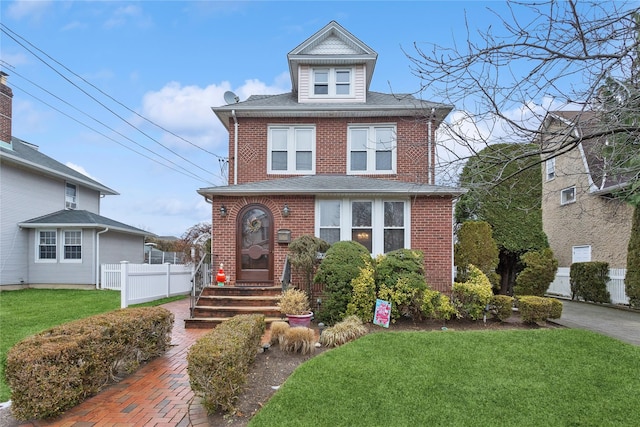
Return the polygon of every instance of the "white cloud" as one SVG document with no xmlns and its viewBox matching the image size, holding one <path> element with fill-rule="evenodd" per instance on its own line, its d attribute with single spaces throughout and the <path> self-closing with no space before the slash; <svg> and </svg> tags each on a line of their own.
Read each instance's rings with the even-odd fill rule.
<svg viewBox="0 0 640 427">
<path fill-rule="evenodd" d="M 117 8 L 113 14 L 103 25 L 107 28 L 115 28 L 123 26 L 130 23 L 142 28 L 152 26 L 152 21 L 150 17 L 145 15 L 141 7 L 134 5 L 128 5 Z"/>
<path fill-rule="evenodd" d="M 8 6 L 7 11 L 8 16 L 17 20 L 24 18 L 31 18 L 35 20 L 42 18 L 47 11 L 49 7 L 53 2 L 52 0 L 30 1 L 32 0 L 16 0 Z"/>
<path fill-rule="evenodd" d="M 146 93 L 143 97 L 141 115 L 195 144 L 204 147 L 225 147 L 228 140 L 228 133 L 212 112 L 210 108 L 225 105 L 224 93 L 230 89 L 230 82 L 224 82 L 203 87 L 192 85 L 184 86 L 174 81 L 168 83 L 159 90 Z M 290 90 L 274 85 L 268 85 L 258 80 L 254 79 L 245 81 L 244 85 L 234 90 L 241 100 L 245 100 L 249 95 L 282 93 Z M 178 141 L 173 137 L 163 137 L 164 142 L 183 145 L 183 141 Z"/>
<path fill-rule="evenodd" d="M 97 178 L 88 173 L 84 167 L 75 164 L 71 162 L 67 162 L 65 165 L 70 168 L 96 181 L 100 182 L 100 179 Z"/>
</svg>

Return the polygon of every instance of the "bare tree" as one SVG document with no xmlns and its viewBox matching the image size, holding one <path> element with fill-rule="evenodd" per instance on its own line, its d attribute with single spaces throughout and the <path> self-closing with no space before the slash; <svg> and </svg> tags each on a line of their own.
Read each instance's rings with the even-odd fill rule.
<svg viewBox="0 0 640 427">
<path fill-rule="evenodd" d="M 549 110 L 569 110 L 601 113 L 599 126 L 592 126 L 587 135 L 565 134 L 561 144 L 548 148 L 541 145 L 521 156 L 553 157 L 575 148 L 584 138 L 617 141 L 617 155 L 609 155 L 608 173 L 623 174 L 631 183 L 626 194 L 632 200 L 640 199 L 640 151 L 637 119 L 640 115 L 638 57 L 640 42 L 638 36 L 639 24 L 637 3 L 610 1 L 545 0 L 537 2 L 507 2 L 509 14 L 492 11 L 502 25 L 475 31 L 467 22 L 465 43 L 451 46 L 414 44 L 415 53 L 407 55 L 412 62 L 413 73 L 421 79 L 421 90 L 427 97 L 457 106 L 451 122 L 442 128 L 450 142 L 439 151 L 447 160 L 439 166 L 449 172 L 448 179 L 455 179 L 462 163 L 488 145 L 496 143 L 530 143 L 539 141 L 539 126 Z M 498 174 L 498 179 L 503 180 L 509 177 Z M 510 159 L 495 159 L 506 164 Z"/>
</svg>

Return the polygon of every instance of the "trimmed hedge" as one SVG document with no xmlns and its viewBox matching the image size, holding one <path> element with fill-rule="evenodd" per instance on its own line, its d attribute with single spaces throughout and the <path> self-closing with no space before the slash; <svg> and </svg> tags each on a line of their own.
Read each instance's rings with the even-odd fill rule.
<svg viewBox="0 0 640 427">
<path fill-rule="evenodd" d="M 491 310 L 495 317 L 501 321 L 505 321 L 511 317 L 513 313 L 513 304 L 514 298 L 510 296 L 506 295 L 493 295 L 490 301 Z"/>
<path fill-rule="evenodd" d="M 141 363 L 164 353 L 170 346 L 174 315 L 163 307 L 146 307 L 119 310 L 67 323 L 26 338 L 18 343 L 8 351 L 5 375 L 12 392 L 12 402 L 11 409 L 14 417 L 19 420 L 53 418 L 98 392 L 121 375 L 135 371 Z"/>
<path fill-rule="evenodd" d="M 590 262 L 573 263 L 570 268 L 570 283 L 572 295 L 572 299 L 577 297 L 588 301 L 600 303 L 611 303 L 610 294 L 606 286 L 609 279 L 609 264 L 605 262 L 599 262 L 594 261 Z"/>
<path fill-rule="evenodd" d="M 562 303 L 558 300 L 554 298 L 550 298 L 535 296 L 520 296 L 517 298 L 518 306 L 521 316 L 521 320 L 525 323 L 539 323 L 544 322 L 548 319 L 560 318 L 562 311 Z"/>
<path fill-rule="evenodd" d="M 195 394 L 202 398 L 202 403 L 209 414 L 213 413 L 219 408 L 230 413 L 234 408 L 234 403 L 242 387 L 246 382 L 247 375 L 250 364 L 254 361 L 261 338 L 266 328 L 264 315 L 256 314 L 238 315 L 223 322 L 210 332 L 199 339 L 189 350 L 187 355 L 188 371 L 191 387 Z"/>
</svg>

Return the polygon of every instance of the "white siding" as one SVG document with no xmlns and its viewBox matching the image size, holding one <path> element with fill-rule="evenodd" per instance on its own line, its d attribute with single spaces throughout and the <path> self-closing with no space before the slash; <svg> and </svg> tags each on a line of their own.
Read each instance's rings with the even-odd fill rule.
<svg viewBox="0 0 640 427">
<path fill-rule="evenodd" d="M 354 97 L 348 98 L 311 98 L 312 89 L 310 86 L 312 81 L 311 76 L 313 71 L 313 67 L 306 65 L 301 65 L 298 70 L 298 102 L 303 103 L 348 103 L 346 102 L 361 103 L 366 102 L 366 81 L 365 66 L 361 64 L 356 66 L 354 71 L 353 82 Z"/>
<path fill-rule="evenodd" d="M 100 264 L 114 264 L 123 261 L 127 261 L 134 264 L 139 264 L 144 263 L 144 240 L 143 236 L 139 236 L 113 232 L 108 232 L 100 235 Z"/>
<path fill-rule="evenodd" d="M 44 273 L 40 267 L 31 269 L 35 253 L 33 231 L 19 229 L 18 223 L 61 210 L 65 208 L 65 181 L 34 173 L 22 168 L 17 168 L 10 164 L 3 162 L 0 169 L 0 285 L 16 285 L 32 283 L 38 283 L 42 280 L 51 280 L 51 274 Z M 100 192 L 79 186 L 78 191 L 78 208 L 99 214 Z M 66 271 L 74 266 L 68 265 L 59 272 L 63 280 L 70 279 L 74 284 L 78 279 Z M 83 262 L 80 268 L 84 277 L 88 266 L 84 266 L 86 254 L 83 254 Z M 89 235 L 83 236 L 83 246 L 91 242 Z M 86 283 L 95 283 L 94 279 Z M 30 277 L 33 272 L 36 277 Z"/>
</svg>

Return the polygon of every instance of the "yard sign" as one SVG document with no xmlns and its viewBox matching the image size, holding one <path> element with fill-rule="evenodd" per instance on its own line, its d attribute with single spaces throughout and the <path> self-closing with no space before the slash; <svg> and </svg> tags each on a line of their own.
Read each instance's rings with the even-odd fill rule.
<svg viewBox="0 0 640 427">
<path fill-rule="evenodd" d="M 380 326 L 387 328 L 389 327 L 390 318 L 391 314 L 391 303 L 377 298 L 375 307 L 374 318 L 373 323 Z"/>
</svg>

